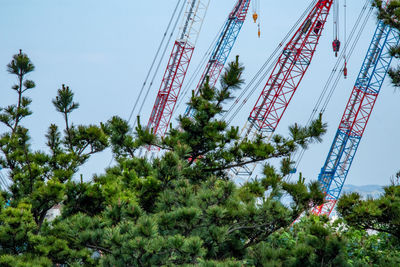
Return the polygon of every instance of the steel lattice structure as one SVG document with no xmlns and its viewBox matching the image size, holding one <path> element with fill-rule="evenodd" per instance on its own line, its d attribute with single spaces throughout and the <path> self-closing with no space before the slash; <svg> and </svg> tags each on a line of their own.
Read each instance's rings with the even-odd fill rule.
<svg viewBox="0 0 400 267">
<path fill-rule="evenodd" d="M 207 77 L 209 77 L 209 85 L 214 88 L 227 60 L 238 36 L 246 17 L 250 4 L 251 0 L 238 0 L 228 18 L 214 47 L 212 51 L 211 56 L 207 64 L 195 91 L 197 93 L 199 89 L 204 83 Z M 189 115 L 189 106 L 184 114 Z"/>
<path fill-rule="evenodd" d="M 273 70 L 248 118 L 249 124 L 246 125 L 244 129 L 246 136 L 252 138 L 250 135 L 254 135 L 260 132 L 268 132 L 272 134 L 275 130 L 310 64 L 322 33 L 333 2 L 333 0 L 319 0 L 314 6 L 295 33 L 285 46 Z M 232 170 L 234 174 L 249 177 L 254 170 L 255 166 L 252 168 L 246 166 Z"/>
<path fill-rule="evenodd" d="M 318 180 L 325 195 L 325 204 L 318 207 L 313 210 L 314 213 L 319 214 L 330 215 L 338 199 L 350 168 L 378 96 L 392 59 L 390 52 L 390 48 L 399 44 L 400 37 L 399 32 L 386 25 L 381 20 L 377 27 L 354 87 L 352 91 L 331 147 L 324 165 L 321 170 Z"/>
<path fill-rule="evenodd" d="M 248 119 L 251 123 L 251 128 L 256 128 L 257 131 L 265 132 L 273 132 L 276 128 L 309 66 L 315 51 L 332 4 L 333 0 L 319 0 L 294 35 L 287 44 L 284 49 L 278 60 Z"/>
<path fill-rule="evenodd" d="M 186 9 L 182 25 L 179 34 L 179 38 L 176 40 L 165 72 L 151 113 L 147 127 L 153 130 L 154 133 L 159 136 L 164 136 L 167 130 L 183 83 L 193 54 L 199 33 L 201 29 L 208 6 L 210 0 L 188 0 L 186 4 Z"/>
</svg>

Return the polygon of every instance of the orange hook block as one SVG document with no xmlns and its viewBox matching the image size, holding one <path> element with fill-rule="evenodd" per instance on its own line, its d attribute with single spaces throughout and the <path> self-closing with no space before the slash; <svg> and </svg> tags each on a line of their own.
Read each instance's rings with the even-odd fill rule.
<svg viewBox="0 0 400 267">
<path fill-rule="evenodd" d="M 253 14 L 253 19 L 255 24 L 258 18 L 258 14 L 256 12 Z"/>
<path fill-rule="evenodd" d="M 347 66 L 347 62 L 345 62 L 343 72 L 345 80 L 346 79 L 348 74 Z"/>
</svg>

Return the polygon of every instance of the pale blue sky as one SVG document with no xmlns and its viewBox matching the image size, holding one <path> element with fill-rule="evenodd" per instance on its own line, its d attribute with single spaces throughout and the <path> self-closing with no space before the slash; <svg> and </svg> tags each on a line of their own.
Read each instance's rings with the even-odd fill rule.
<svg viewBox="0 0 400 267">
<path fill-rule="evenodd" d="M 23 123 L 32 130 L 33 146 L 38 149 L 45 149 L 44 135 L 50 123 L 55 122 L 61 126 L 63 118 L 55 112 L 51 102 L 62 83 L 69 85 L 81 107 L 73 113 L 72 118 L 75 124 L 105 121 L 115 114 L 127 118 L 139 91 L 170 16 L 177 0 L 156 0 L 152 1 L 124 0 L 106 1 L 99 0 L 0 0 L 0 28 L 1 32 L 0 53 L 0 84 L 2 91 L 0 107 L 15 102 L 15 94 L 9 89 L 13 82 L 13 77 L 6 73 L 6 65 L 20 48 L 30 56 L 37 70 L 29 76 L 38 86 L 28 94 L 33 100 L 32 108 L 35 113 Z M 399 153 L 400 149 L 399 133 L 400 93 L 396 93 L 387 79 L 381 92 L 348 177 L 348 183 L 359 185 L 368 184 L 388 184 L 390 178 L 400 167 Z M 231 55 L 232 60 L 238 53 L 246 68 L 244 76 L 249 81 L 311 1 L 305 0 L 270 1 L 260 0 L 262 37 L 258 40 L 256 27 L 250 18 L 246 21 Z M 374 16 L 369 22 L 349 65 L 349 78 L 341 81 L 323 118 L 330 126 L 322 144 L 314 145 L 305 155 L 299 168 L 308 180 L 316 179 L 325 159 L 362 61 L 376 25 Z M 332 16 L 330 16 L 313 61 L 303 81 L 295 95 L 277 131 L 285 134 L 287 126 L 295 122 L 305 123 L 336 60 L 331 49 L 332 35 Z M 189 73 L 194 70 L 234 4 L 235 0 L 212 0 L 196 47 Z M 87 180 L 93 173 L 100 173 L 110 160 L 109 151 L 96 156 L 81 170 Z M 348 1 L 348 28 L 352 26 L 364 1 Z M 160 82 L 159 78 L 153 87 L 142 115 L 142 121 L 147 122 Z M 259 89 L 233 124 L 242 126 L 262 88 Z"/>
</svg>

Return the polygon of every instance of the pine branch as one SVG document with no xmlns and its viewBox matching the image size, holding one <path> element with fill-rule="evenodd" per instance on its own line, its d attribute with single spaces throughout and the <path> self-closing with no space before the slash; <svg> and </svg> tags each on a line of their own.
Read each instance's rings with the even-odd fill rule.
<svg viewBox="0 0 400 267">
<path fill-rule="evenodd" d="M 287 155 L 285 154 L 287 153 L 278 153 L 270 155 L 269 154 L 268 158 L 261 158 L 253 159 L 246 161 L 233 164 L 221 167 L 215 168 L 206 168 L 203 170 L 210 172 L 222 171 L 225 170 L 238 167 L 242 167 L 249 164 L 254 163 L 261 162 L 271 158 L 280 158 Z"/>
<path fill-rule="evenodd" d="M 88 248 L 93 249 L 97 251 L 101 251 L 109 254 L 112 254 L 113 252 L 112 250 L 105 248 L 101 246 L 97 245 L 86 244 L 85 246 Z"/>
</svg>

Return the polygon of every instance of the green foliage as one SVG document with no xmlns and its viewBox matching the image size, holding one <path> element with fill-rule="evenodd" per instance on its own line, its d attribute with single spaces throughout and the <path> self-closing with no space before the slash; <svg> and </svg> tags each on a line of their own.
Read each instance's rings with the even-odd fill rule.
<svg viewBox="0 0 400 267">
<path fill-rule="evenodd" d="M 68 222 L 66 229 L 72 233 L 82 233 L 74 238 L 81 247 L 92 248 L 103 252 L 99 263 L 105 266 L 122 265 L 146 266 L 198 264 L 204 266 L 235 266 L 245 263 L 246 254 L 250 248 L 264 241 L 277 230 L 288 227 L 301 213 L 314 203 L 322 203 L 323 197 L 316 184 L 306 185 L 303 178 L 294 183 L 284 181 L 290 156 L 297 148 L 319 140 L 326 128 L 320 119 L 307 128 L 296 125 L 290 128 L 291 138 L 276 136 L 270 144 L 259 135 L 255 141 L 241 140 L 237 128 L 228 126 L 226 122 L 216 119 L 223 111 L 223 104 L 231 98 L 231 92 L 243 83 L 240 76 L 244 69 L 237 60 L 229 65 L 221 80 L 221 90 L 213 89 L 206 83 L 197 96 L 193 93 L 190 104 L 195 118 L 179 117 L 179 130 L 172 128 L 165 138 L 159 140 L 150 130 L 137 126 L 135 136 L 126 121 L 115 116 L 102 127 L 110 138 L 110 143 L 118 165 L 106 170 L 105 174 L 94 178 L 92 184 L 69 184 L 70 190 L 63 211 L 64 223 Z M 284 171 L 280 172 L 269 166 L 265 167 L 265 178 L 247 182 L 241 188 L 228 179 L 227 172 L 230 168 L 279 157 L 283 158 Z M 156 147 L 164 151 L 160 157 L 151 160 L 136 157 L 138 149 L 146 149 Z M 283 205 L 280 200 L 286 194 L 294 199 L 289 207 Z M 86 229 L 75 227 L 84 224 Z"/>
<path fill-rule="evenodd" d="M 10 130 L 0 135 L 0 163 L 3 168 L 8 170 L 9 188 L 3 188 L 0 204 L 0 266 L 52 266 L 60 263 L 86 263 L 93 264 L 92 252 L 85 248 L 71 248 L 69 241 L 58 233 L 49 234 L 49 226 L 45 220 L 46 215 L 51 208 L 63 202 L 67 196 L 66 183 L 70 184 L 73 176 L 92 154 L 102 151 L 108 146 L 108 137 L 99 126 L 71 126 L 68 122 L 68 115 L 79 106 L 73 102 L 73 94 L 68 87 L 64 87 L 53 102 L 59 112 L 63 114 L 66 122 L 66 134 L 62 135 L 56 125 L 51 125 L 46 136 L 47 138 L 48 153 L 44 151 L 35 151 L 31 148 L 29 130 L 21 125 L 22 120 L 33 113 L 29 109 L 31 100 L 23 95 L 29 90 L 35 88 L 35 82 L 26 79 L 26 75 L 34 70 L 34 66 L 27 55 L 20 51 L 7 66 L 8 72 L 16 76 L 18 83 L 12 86 L 12 90 L 17 92 L 17 103 L 1 109 L 0 122 Z"/>
<path fill-rule="evenodd" d="M 398 266 L 400 263 L 400 257 L 398 241 L 394 240 L 386 233 L 374 233 L 355 229 L 351 227 L 344 231 L 343 235 L 347 241 L 346 248 L 348 256 L 349 256 L 348 263 L 354 266 L 365 266 L 369 265 L 380 266 Z"/>
<path fill-rule="evenodd" d="M 400 185 L 392 185 L 384 188 L 384 194 L 377 199 L 372 199 L 370 198 L 365 200 L 361 199 L 361 196 L 357 193 L 348 194 L 343 196 L 338 203 L 337 207 L 338 211 L 343 217 L 349 225 L 365 230 L 373 230 L 386 233 L 400 240 Z"/>
<path fill-rule="evenodd" d="M 24 203 L 20 203 L 16 208 L 10 207 L 3 209 L 0 215 L 1 224 L 0 227 L 0 238 L 1 248 L 4 253 L 13 253 L 17 254 L 22 251 L 26 250 L 27 243 L 29 238 L 28 233 L 32 234 L 36 227 L 31 210 L 30 205 Z"/>
<path fill-rule="evenodd" d="M 38 257 L 37 255 L 23 254 L 21 255 L 0 255 L 0 265 L 6 267 L 29 267 L 33 266 L 50 267 L 54 265 L 52 263 L 48 258 L 44 257 Z"/>
<path fill-rule="evenodd" d="M 306 184 L 301 174 L 296 182 L 285 180 L 293 165 L 291 156 L 300 147 L 307 148 L 311 143 L 320 141 L 327 128 L 320 117 L 307 128 L 295 124 L 289 128 L 289 137 L 275 135 L 270 141 L 259 135 L 252 140 L 240 137 L 238 128 L 229 126 L 221 118 L 224 113 L 223 107 L 232 97 L 233 90 L 239 89 L 243 82 L 240 77 L 244 69 L 237 59 L 227 67 L 221 79 L 220 89 L 209 87 L 208 78 L 198 94 L 193 94 L 189 103 L 194 118 L 179 116 L 177 128 L 172 127 L 165 137 L 160 139 L 139 124 L 133 132 L 127 121 L 115 116 L 101 125 L 74 125 L 69 117 L 80 105 L 74 101 L 72 90 L 64 84 L 53 101 L 54 108 L 63 116 L 65 124 L 63 132 L 56 124 L 51 124 L 46 134 L 48 151 L 35 151 L 31 148 L 29 131 L 21 125 L 21 120 L 31 114 L 28 101 L 22 96 L 25 91 L 33 88 L 34 83 L 25 81 L 25 75 L 34 69 L 27 56 L 21 53 L 14 56 L 8 68 L 10 73 L 16 75 L 20 84 L 13 87 L 18 93 L 18 104 L 2 110 L 0 121 L 10 129 L 0 136 L 0 162 L 7 171 L 11 186 L 0 194 L 0 266 L 7 266 L 194 266 L 296 266 L 303 264 L 310 266 L 345 266 L 353 264 L 398 263 L 393 253 L 397 238 L 391 238 L 391 246 L 382 244 L 379 237 L 365 235 L 365 231 L 341 227 L 328 223 L 326 218 L 308 217 L 308 207 L 322 204 L 323 196 L 317 183 Z M 116 164 L 87 182 L 76 180 L 79 168 L 94 154 L 103 151 L 107 146 L 111 148 Z M 240 185 L 230 179 L 230 169 L 255 163 L 265 164 L 263 171 L 258 177 Z M 61 215 L 52 220 L 45 219 L 49 210 L 56 205 L 61 206 Z M 162 150 L 156 158 L 138 156 L 143 152 L 153 149 Z M 358 240 L 368 240 L 368 251 L 362 252 L 357 244 Z M 387 261 L 377 253 L 377 247 L 391 257 Z M 281 159 L 280 167 L 274 167 L 268 162 L 273 159 Z M 291 225 L 302 213 L 307 215 L 299 224 Z"/>
<path fill-rule="evenodd" d="M 62 89 L 58 89 L 58 94 L 55 99 L 52 100 L 53 105 L 55 106 L 57 111 L 65 115 L 67 115 L 77 108 L 79 108 L 79 104 L 74 102 L 73 103 L 73 98 L 74 94 L 69 88 L 69 87 L 62 84 Z"/>
<path fill-rule="evenodd" d="M 347 261 L 346 246 L 346 239 L 336 231 L 336 228 L 328 221 L 326 217 L 317 217 L 313 216 L 308 218 L 304 218 L 300 221 L 294 224 L 292 228 L 278 231 L 270 236 L 268 240 L 255 246 L 249 254 L 249 262 L 257 266 L 350 266 Z"/>
<path fill-rule="evenodd" d="M 346 194 L 341 197 L 337 205 L 337 211 L 343 217 L 344 221 L 349 227 L 350 231 L 347 231 L 348 241 L 348 248 L 352 257 L 352 262 L 359 266 L 375 264 L 379 266 L 396 266 L 400 265 L 400 231 L 400 185 L 395 183 L 384 188 L 384 192 L 379 198 L 375 199 L 370 198 L 364 199 L 357 193 Z"/>
<path fill-rule="evenodd" d="M 400 31 L 400 0 L 393 0 L 386 4 L 387 1 L 375 0 L 374 5 L 378 10 L 378 18 L 384 21 L 388 25 Z M 400 67 L 398 66 L 394 68 L 391 68 L 388 73 L 392 80 L 393 85 L 400 88 Z M 391 53 L 396 59 L 400 58 L 400 46 L 392 47 Z"/>
<path fill-rule="evenodd" d="M 19 54 L 14 55 L 12 60 L 7 66 L 7 71 L 11 74 L 15 75 L 17 79 L 17 84 L 12 86 L 12 90 L 16 91 L 18 95 L 18 103 L 15 105 L 11 105 L 1 109 L 0 120 L 3 124 L 11 129 L 13 134 L 17 130 L 20 120 L 25 117 L 31 115 L 31 112 L 28 107 L 31 103 L 31 99 L 22 96 L 23 93 L 35 87 L 35 83 L 31 80 L 28 80 L 25 78 L 27 74 L 33 71 L 35 67 L 27 55 L 20 50 Z"/>
</svg>

